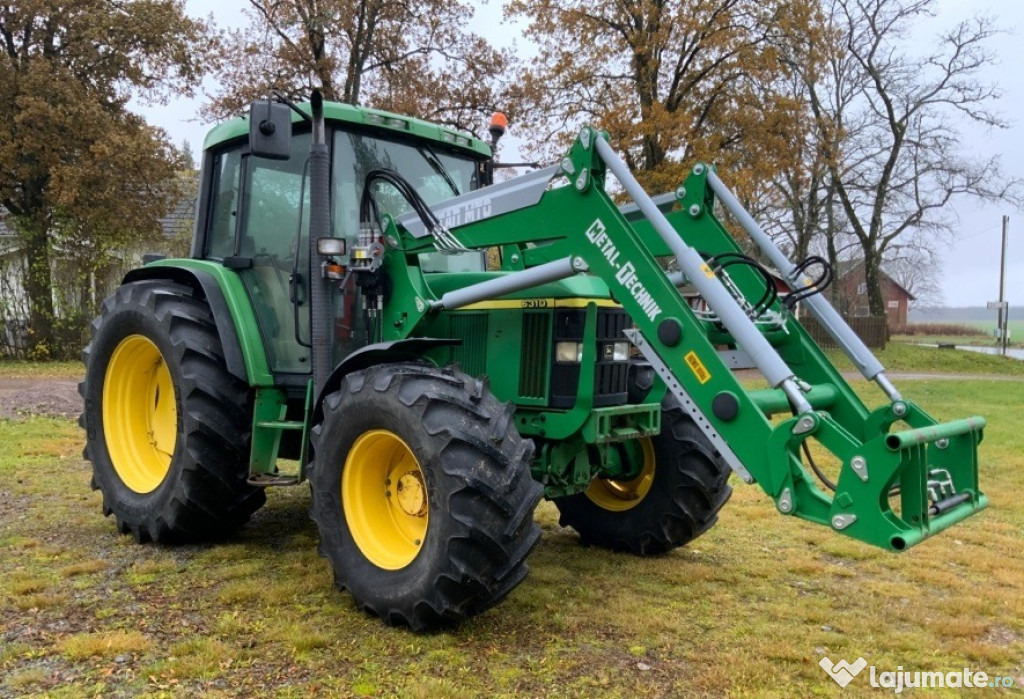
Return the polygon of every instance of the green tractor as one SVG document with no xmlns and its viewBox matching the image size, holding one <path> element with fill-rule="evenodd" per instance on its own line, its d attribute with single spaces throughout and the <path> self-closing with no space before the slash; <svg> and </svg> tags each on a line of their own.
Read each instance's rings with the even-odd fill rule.
<svg viewBox="0 0 1024 699">
<path fill-rule="evenodd" d="M 585 543 L 646 556 L 682 546 L 709 529 L 731 494 L 729 474 L 760 485 L 781 511 L 888 550 L 904 550 L 987 505 L 978 485 L 977 448 L 985 421 L 979 417 L 939 424 L 892 386 L 879 363 L 820 294 L 828 275 L 808 276 L 815 261 L 789 262 L 744 210 L 710 167 L 698 163 L 676 192 L 650 199 L 598 131 L 585 127 L 560 163 L 493 185 L 492 148 L 503 128 L 495 124 L 491 143 L 413 118 L 323 101 L 316 92 L 309 104 L 257 101 L 247 117 L 217 126 L 206 139 L 195 233 L 189 259 L 153 259 L 127 275 L 94 323 L 82 388 L 88 459 L 107 514 L 138 541 L 177 542 L 226 536 L 262 507 L 266 487 L 311 483 L 313 516 L 337 586 L 386 623 L 424 629 L 466 618 L 494 605 L 521 582 L 540 532 L 532 517 L 540 498 L 550 498 Z M 797 300 L 821 322 L 885 399 L 871 410 L 858 398 L 793 316 Z M 714 214 L 718 201 L 794 288 L 780 298 L 764 266 L 742 252 Z M 768 388 L 744 389 L 731 370 L 741 363 L 760 369 Z M 618 207 L 604 188 L 610 171 L 635 203 Z M 813 462 L 811 446 L 840 465 L 834 482 Z"/>
</svg>

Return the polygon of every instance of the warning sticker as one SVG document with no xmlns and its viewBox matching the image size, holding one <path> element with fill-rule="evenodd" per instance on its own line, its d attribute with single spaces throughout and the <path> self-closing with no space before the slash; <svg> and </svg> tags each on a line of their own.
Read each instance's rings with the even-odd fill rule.
<svg viewBox="0 0 1024 699">
<path fill-rule="evenodd" d="M 683 357 L 690 368 L 701 385 L 706 383 L 710 380 L 711 376 L 706 368 L 694 351 L 691 351 Z"/>
</svg>

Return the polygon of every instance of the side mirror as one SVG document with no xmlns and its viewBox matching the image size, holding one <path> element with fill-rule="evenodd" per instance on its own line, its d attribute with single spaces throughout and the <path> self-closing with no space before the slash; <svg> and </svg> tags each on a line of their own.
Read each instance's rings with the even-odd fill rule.
<svg viewBox="0 0 1024 699">
<path fill-rule="evenodd" d="M 288 160 L 291 153 L 291 110 L 287 105 L 264 100 L 252 102 L 250 109 L 250 125 L 249 142 L 251 155 L 278 160 Z"/>
</svg>

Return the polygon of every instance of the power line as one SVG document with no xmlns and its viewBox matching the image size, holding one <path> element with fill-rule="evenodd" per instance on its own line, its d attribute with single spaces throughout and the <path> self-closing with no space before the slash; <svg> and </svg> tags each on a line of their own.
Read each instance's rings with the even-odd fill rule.
<svg viewBox="0 0 1024 699">
<path fill-rule="evenodd" d="M 991 232 L 1001 226 L 997 224 L 986 228 L 967 235 L 961 235 L 957 236 L 956 240 L 962 240 L 974 238 Z"/>
</svg>

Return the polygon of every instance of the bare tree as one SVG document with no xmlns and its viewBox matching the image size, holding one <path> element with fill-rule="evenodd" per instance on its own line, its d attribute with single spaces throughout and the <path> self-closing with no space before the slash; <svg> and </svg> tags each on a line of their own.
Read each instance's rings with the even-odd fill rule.
<svg viewBox="0 0 1024 699">
<path fill-rule="evenodd" d="M 801 116 L 809 126 L 793 134 L 790 144 L 792 159 L 771 178 L 770 186 L 760 190 L 761 198 L 750 207 L 756 214 L 763 227 L 787 253 L 790 258 L 798 261 L 806 258 L 815 246 L 820 246 L 827 235 L 830 202 L 834 201 L 834 192 L 821 143 L 822 135 L 808 108 Z M 798 102 L 807 103 L 807 89 L 802 80 L 798 78 L 787 82 L 786 88 Z"/>
<path fill-rule="evenodd" d="M 900 48 L 915 22 L 931 14 L 936 0 L 825 0 L 830 29 L 817 47 L 813 39 L 794 42 L 789 60 L 803 80 L 816 129 L 815 137 L 828 174 L 818 186 L 832 188 L 848 232 L 855 236 L 863 259 L 871 314 L 882 315 L 884 311 L 878 272 L 885 258 L 904 258 L 908 249 L 918 246 L 918 256 L 934 249 L 936 241 L 949 239 L 953 222 L 948 206 L 955 197 L 966 195 L 988 200 L 1020 201 L 1021 182 L 1003 176 L 998 157 L 975 159 L 959 149 L 959 132 L 967 122 L 1000 129 L 1007 125 L 992 107 L 1001 94 L 996 87 L 982 83 L 979 73 L 995 59 L 985 45 L 995 32 L 991 19 L 979 17 L 960 23 L 938 37 L 930 54 L 912 57 Z M 824 72 L 811 69 L 807 57 L 819 52 L 828 55 Z M 820 196 L 819 191 L 804 191 L 800 200 L 806 203 Z M 825 229 L 829 237 L 841 233 L 840 228 Z"/>
<path fill-rule="evenodd" d="M 890 248 L 885 265 L 885 270 L 888 275 L 914 297 L 908 306 L 912 308 L 942 306 L 944 299 L 939 280 L 941 266 L 937 250 L 915 241 L 910 245 L 905 246 L 899 245 Z"/>
</svg>

